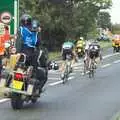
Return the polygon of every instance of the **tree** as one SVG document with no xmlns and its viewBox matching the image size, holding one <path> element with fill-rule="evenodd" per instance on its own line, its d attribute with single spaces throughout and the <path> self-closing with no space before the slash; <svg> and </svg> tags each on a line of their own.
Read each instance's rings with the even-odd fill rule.
<svg viewBox="0 0 120 120">
<path fill-rule="evenodd" d="M 103 9 L 109 8 L 111 4 L 111 0 L 24 0 L 20 0 L 20 10 L 21 14 L 25 12 L 30 13 L 30 14 L 38 19 L 39 19 L 43 29 L 42 34 L 42 39 L 47 43 L 49 48 L 54 49 L 59 48 L 65 39 L 66 37 L 70 37 L 75 38 L 82 36 L 86 37 L 88 33 L 95 30 L 96 22 L 97 17 L 100 10 Z"/>
<path fill-rule="evenodd" d="M 97 20 L 99 28 L 104 28 L 104 29 L 108 28 L 111 29 L 111 17 L 109 13 L 107 12 L 99 12 L 98 16 L 98 20 L 97 18 L 98 22 Z"/>
</svg>

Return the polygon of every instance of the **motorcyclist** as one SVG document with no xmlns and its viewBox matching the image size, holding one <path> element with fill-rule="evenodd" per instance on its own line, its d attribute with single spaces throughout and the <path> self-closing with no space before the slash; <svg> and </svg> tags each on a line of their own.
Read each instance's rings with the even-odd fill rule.
<svg viewBox="0 0 120 120">
<path fill-rule="evenodd" d="M 16 41 L 16 46 L 17 52 L 21 53 L 25 53 L 23 54 L 27 55 L 26 66 L 28 66 L 32 65 L 34 68 L 34 72 L 32 72 L 36 74 L 32 75 L 37 78 L 38 80 L 42 80 L 41 79 L 43 80 L 39 82 L 42 82 L 41 87 L 42 88 L 47 80 L 47 57 L 45 52 L 40 46 L 40 40 L 38 36 L 38 32 L 41 32 L 41 27 L 40 29 L 39 23 L 38 21 L 34 19 L 33 21 L 32 18 L 30 15 L 26 14 L 24 14 L 23 16 L 22 14 L 21 20 L 21 24 L 20 28 L 18 32 L 18 39 Z"/>
</svg>

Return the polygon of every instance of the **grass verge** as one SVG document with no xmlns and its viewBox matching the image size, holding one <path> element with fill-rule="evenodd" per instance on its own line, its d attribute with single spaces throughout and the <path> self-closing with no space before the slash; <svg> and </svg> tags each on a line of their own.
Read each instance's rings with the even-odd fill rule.
<svg viewBox="0 0 120 120">
<path fill-rule="evenodd" d="M 4 92 L 5 88 L 0 87 L 0 98 L 3 98 L 4 96 Z"/>
<path fill-rule="evenodd" d="M 103 42 L 99 42 L 99 43 L 101 47 L 101 48 L 106 49 L 112 47 L 112 42 L 107 42 L 101 41 Z"/>
<path fill-rule="evenodd" d="M 111 120 L 120 120 L 120 112 L 118 113 L 114 116 L 113 116 Z"/>
<path fill-rule="evenodd" d="M 49 55 L 49 60 L 59 60 L 61 56 L 61 52 L 57 51 L 59 52 L 55 51 L 57 52 L 50 52 Z"/>
</svg>

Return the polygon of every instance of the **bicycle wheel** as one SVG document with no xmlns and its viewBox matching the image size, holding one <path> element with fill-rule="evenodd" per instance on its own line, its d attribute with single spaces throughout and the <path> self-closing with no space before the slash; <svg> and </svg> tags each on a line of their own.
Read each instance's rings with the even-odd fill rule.
<svg viewBox="0 0 120 120">
<path fill-rule="evenodd" d="M 68 71 L 69 73 L 68 69 L 68 65 L 66 64 L 64 75 L 63 82 L 64 85 L 66 83 L 68 79 L 68 73 L 69 75 Z"/>
<path fill-rule="evenodd" d="M 92 61 L 90 66 L 89 73 L 89 78 L 93 78 L 94 76 L 94 62 Z"/>
<path fill-rule="evenodd" d="M 88 67 L 87 61 L 84 61 L 84 65 L 83 69 L 84 75 L 87 73 Z"/>
</svg>

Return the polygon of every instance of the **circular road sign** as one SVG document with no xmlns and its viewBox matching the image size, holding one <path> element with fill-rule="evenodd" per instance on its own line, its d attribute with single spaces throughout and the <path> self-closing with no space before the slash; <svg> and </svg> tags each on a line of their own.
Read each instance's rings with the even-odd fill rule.
<svg viewBox="0 0 120 120">
<path fill-rule="evenodd" d="M 1 22 L 5 24 L 9 24 L 11 22 L 11 18 L 12 18 L 10 13 L 8 12 L 3 12 L 0 17 Z"/>
</svg>

